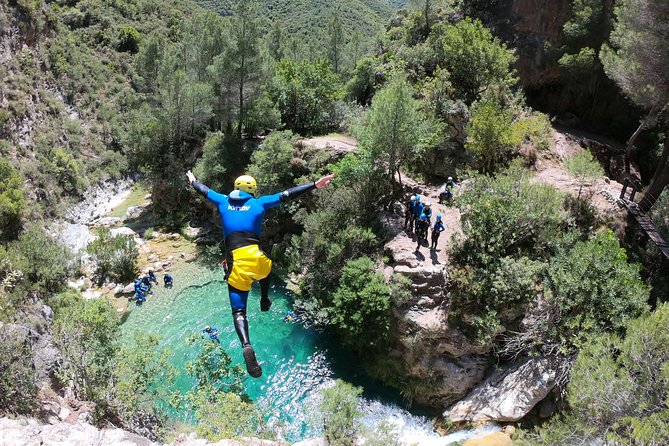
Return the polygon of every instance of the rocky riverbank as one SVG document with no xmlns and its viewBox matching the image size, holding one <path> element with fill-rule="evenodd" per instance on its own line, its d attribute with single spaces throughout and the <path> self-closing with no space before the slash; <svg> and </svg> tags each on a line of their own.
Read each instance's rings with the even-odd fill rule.
<svg viewBox="0 0 669 446">
<path fill-rule="evenodd" d="M 72 445 L 121 446 L 260 446 L 284 446 L 290 444 L 283 441 L 273 441 L 254 438 L 227 439 L 216 442 L 212 442 L 199 438 L 194 433 L 183 433 L 170 443 L 156 443 L 138 435 L 117 428 L 113 429 L 99 429 L 89 424 L 60 422 L 49 424 L 45 424 L 33 419 L 18 419 L 0 418 L 0 431 L 2 435 L 0 439 L 0 446 L 39 446 Z M 323 439 L 312 439 L 293 444 L 296 446 L 326 446 L 327 442 Z"/>
</svg>

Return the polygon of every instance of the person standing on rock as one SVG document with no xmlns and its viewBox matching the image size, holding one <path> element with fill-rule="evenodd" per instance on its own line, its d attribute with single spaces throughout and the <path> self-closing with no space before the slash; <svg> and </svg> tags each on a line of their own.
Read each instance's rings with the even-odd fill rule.
<svg viewBox="0 0 669 446">
<path fill-rule="evenodd" d="M 417 225 L 417 221 L 423 212 L 424 207 L 422 203 L 419 195 L 416 195 L 413 209 L 412 220 L 410 223 L 410 228 L 415 231 L 418 232 Z"/>
<path fill-rule="evenodd" d="M 442 221 L 442 215 L 437 215 L 435 223 L 432 228 L 431 245 L 430 250 L 436 250 L 438 240 L 440 236 L 441 232 L 445 231 L 445 227 Z"/>
<path fill-rule="evenodd" d="M 320 189 L 330 184 L 334 175 L 325 176 L 314 182 L 295 187 L 273 195 L 257 197 L 257 184 L 254 178 L 247 175 L 239 176 L 234 183 L 234 190 L 228 195 L 221 194 L 198 182 L 192 172 L 188 171 L 186 175 L 192 187 L 216 205 L 220 213 L 225 241 L 228 266 L 226 276 L 235 329 L 242 345 L 245 364 L 249 375 L 258 379 L 262 374 L 262 368 L 258 363 L 249 337 L 246 310 L 248 295 L 254 281 L 259 281 L 261 289 L 261 298 L 260 303 L 261 311 L 269 311 L 271 304 L 269 297 L 269 279 L 272 263 L 260 247 L 260 235 L 265 212 L 270 209 L 296 198 L 316 188 Z"/>
<path fill-rule="evenodd" d="M 413 209 L 415 205 L 415 197 L 416 196 L 412 195 L 407 199 L 405 201 L 405 216 L 404 227 L 403 227 L 406 231 L 408 225 L 411 223 L 413 214 Z"/>
</svg>

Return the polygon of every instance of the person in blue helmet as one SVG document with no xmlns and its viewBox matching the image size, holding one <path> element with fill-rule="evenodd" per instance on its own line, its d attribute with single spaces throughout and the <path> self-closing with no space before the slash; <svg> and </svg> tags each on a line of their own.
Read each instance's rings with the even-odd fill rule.
<svg viewBox="0 0 669 446">
<path fill-rule="evenodd" d="M 207 334 L 209 337 L 211 341 L 215 342 L 220 344 L 219 333 L 218 329 L 215 327 L 210 327 L 208 324 L 203 331 L 203 333 Z"/>
<path fill-rule="evenodd" d="M 421 213 L 421 214 L 416 222 L 416 232 L 417 244 L 416 251 L 419 251 L 422 241 L 425 240 L 426 229 L 428 225 L 427 219 L 425 213 Z"/>
<path fill-rule="evenodd" d="M 158 281 L 156 276 L 153 270 L 149 270 L 148 273 L 149 282 L 152 283 L 158 284 Z"/>
<path fill-rule="evenodd" d="M 164 285 L 165 288 L 171 288 L 173 285 L 173 276 L 169 273 L 165 273 L 163 277 Z"/>
<path fill-rule="evenodd" d="M 431 245 L 430 250 L 436 250 L 438 240 L 441 234 L 441 232 L 445 231 L 445 227 L 442 221 L 442 215 L 437 215 L 435 223 L 432 228 Z"/>
<path fill-rule="evenodd" d="M 420 216 L 423 212 L 424 207 L 422 203 L 421 202 L 421 197 L 418 195 L 416 195 L 413 210 L 412 220 L 410 223 L 410 227 L 411 229 L 416 231 L 417 233 L 416 223 Z"/>
<path fill-rule="evenodd" d="M 260 235 L 265 212 L 302 195 L 314 189 L 326 187 L 331 182 L 334 175 L 325 176 L 314 182 L 295 187 L 276 194 L 257 197 L 257 184 L 254 178 L 246 175 L 237 178 L 234 183 L 234 190 L 228 195 L 221 194 L 198 182 L 192 172 L 188 170 L 187 177 L 193 188 L 217 206 L 221 216 L 226 248 L 227 260 L 226 278 L 235 329 L 242 345 L 245 364 L 249 375 L 256 378 L 262 376 L 262 369 L 258 362 L 249 337 L 246 310 L 248 295 L 254 281 L 259 281 L 261 290 L 260 311 L 269 311 L 271 304 L 269 297 L 269 279 L 272 263 L 260 247 Z"/>
</svg>

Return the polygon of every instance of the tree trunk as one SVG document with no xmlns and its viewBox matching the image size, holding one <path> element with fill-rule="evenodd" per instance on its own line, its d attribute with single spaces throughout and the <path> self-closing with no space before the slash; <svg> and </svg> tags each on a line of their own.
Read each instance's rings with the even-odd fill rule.
<svg viewBox="0 0 669 446">
<path fill-rule="evenodd" d="M 663 151 L 655 171 L 652 181 L 646 190 L 642 199 L 639 204 L 640 210 L 645 213 L 648 212 L 657 200 L 662 192 L 669 182 L 669 164 L 668 160 L 669 156 L 669 138 L 666 138 L 664 144 Z"/>
<path fill-rule="evenodd" d="M 643 130 L 653 126 L 656 121 L 659 114 L 660 110 L 659 104 L 655 104 L 651 109 L 627 142 L 625 158 L 625 172 L 628 177 L 630 175 L 631 163 L 631 155 L 632 149 L 636 140 Z"/>
</svg>

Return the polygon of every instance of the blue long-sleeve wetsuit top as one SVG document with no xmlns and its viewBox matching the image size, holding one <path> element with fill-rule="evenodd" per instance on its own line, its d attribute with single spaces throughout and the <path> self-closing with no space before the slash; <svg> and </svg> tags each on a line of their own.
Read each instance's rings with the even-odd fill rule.
<svg viewBox="0 0 669 446">
<path fill-rule="evenodd" d="M 207 193 L 206 198 L 216 204 L 221 216 L 224 236 L 226 237 L 231 233 L 240 231 L 251 232 L 260 237 L 264 215 L 265 211 L 278 206 L 282 203 L 280 197 L 282 193 L 255 198 L 250 194 L 243 191 L 236 190 L 227 195 L 221 194 L 210 189 Z"/>
<path fill-rule="evenodd" d="M 442 221 L 437 221 L 433 226 L 433 232 L 438 233 L 439 233 L 445 230 L 445 227 Z"/>
<path fill-rule="evenodd" d="M 423 213 L 424 209 L 424 207 L 423 203 L 419 202 L 417 202 L 414 207 L 413 213 L 415 214 L 413 215 L 419 216 Z"/>
</svg>

